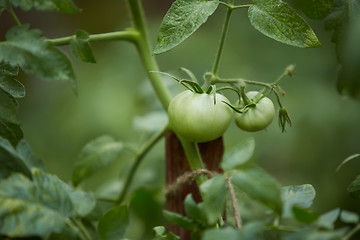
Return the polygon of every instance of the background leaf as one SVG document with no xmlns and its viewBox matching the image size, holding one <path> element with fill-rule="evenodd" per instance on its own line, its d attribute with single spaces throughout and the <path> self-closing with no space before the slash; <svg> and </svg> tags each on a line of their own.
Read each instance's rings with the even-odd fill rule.
<svg viewBox="0 0 360 240">
<path fill-rule="evenodd" d="M 98 232 L 101 240 L 116 240 L 121 239 L 125 236 L 124 235 L 126 228 L 129 223 L 129 213 L 127 207 L 123 205 L 119 206 L 117 206 L 109 210 L 100 220 L 98 227 Z"/>
<path fill-rule="evenodd" d="M 359 175 L 355 178 L 356 179 L 352 181 L 347 188 L 347 190 L 350 196 L 355 199 L 360 199 L 360 175 Z"/>
<path fill-rule="evenodd" d="M 89 34 L 83 30 L 77 30 L 75 35 L 70 41 L 70 46 L 73 54 L 79 59 L 85 62 L 93 63 L 97 63 L 93 55 L 89 40 Z"/>
<path fill-rule="evenodd" d="M 342 222 L 346 223 L 350 223 L 355 224 L 359 222 L 359 215 L 357 213 L 351 212 L 344 210 L 342 210 L 341 213 L 340 218 Z"/>
<path fill-rule="evenodd" d="M 296 220 L 300 221 L 298 222 L 309 224 L 317 220 L 319 216 L 309 210 L 305 208 L 302 208 L 297 206 L 293 206 L 292 209 L 293 214 Z"/>
<path fill-rule="evenodd" d="M 330 12 L 332 8 L 334 0 L 296 0 L 296 2 L 299 6 L 306 16 L 312 19 L 322 19 L 326 17 Z"/>
<path fill-rule="evenodd" d="M 11 3 L 16 7 L 21 7 L 23 11 L 28 11 L 34 8 L 41 11 L 56 11 L 64 13 L 78 13 L 81 11 L 77 7 L 73 2 L 72 0 L 25 0 L 27 1 L 19 0 L 10 0 Z"/>
<path fill-rule="evenodd" d="M 201 184 L 200 188 L 202 199 L 203 197 L 203 202 L 199 204 L 203 213 L 206 217 L 208 225 L 214 225 L 222 216 L 225 205 L 226 195 L 227 190 L 226 183 L 225 179 L 223 175 L 218 175 L 208 180 Z"/>
<path fill-rule="evenodd" d="M 240 170 L 234 171 L 231 178 L 234 185 L 247 194 L 251 198 L 259 201 L 269 208 L 273 210 L 276 214 L 281 214 L 282 210 L 281 187 L 279 183 L 270 175 L 265 171 L 259 167 L 255 165 L 249 165 Z"/>
<path fill-rule="evenodd" d="M 118 155 L 123 149 L 123 145 L 121 142 L 117 142 L 110 136 L 105 135 L 97 138 L 88 143 L 83 149 L 75 166 L 73 170 L 72 179 L 73 184 L 76 186 L 82 181 L 87 178 L 88 178 L 101 168 L 105 166 L 116 159 Z"/>
<path fill-rule="evenodd" d="M 14 78 L 18 75 L 19 69 L 17 66 L 13 67 L 10 65 L 3 62 L 1 62 L 0 65 L 0 88 L 4 91 L 11 95 L 12 97 L 17 98 L 21 98 L 25 96 L 25 89 L 23 85 Z"/>
<path fill-rule="evenodd" d="M 338 218 L 340 214 L 340 209 L 338 208 L 333 210 L 332 210 L 326 213 L 321 215 L 316 223 L 317 226 L 327 229 L 332 230 L 334 229 L 334 226 L 335 222 Z"/>
<path fill-rule="evenodd" d="M 221 168 L 225 170 L 229 170 L 237 167 L 238 166 L 243 164 L 250 160 L 254 153 L 255 149 L 255 141 L 253 138 L 249 138 L 240 142 L 234 147 L 229 151 L 224 154 L 223 159 L 221 163 Z"/>
<path fill-rule="evenodd" d="M 311 206 L 316 195 L 316 194 L 315 190 L 313 186 L 309 184 L 303 184 L 305 185 L 289 186 L 282 187 L 283 212 L 283 218 L 291 218 L 292 216 L 292 210 L 293 206 L 297 206 L 303 208 L 307 208 Z"/>
<path fill-rule="evenodd" d="M 278 41 L 287 44 L 298 47 L 317 47 L 321 45 L 311 27 L 287 4 L 279 0 L 273 0 L 269 1 L 265 0 L 254 0 L 250 8 L 249 6 L 248 14 L 251 24 L 259 31 L 265 35 Z"/>
<path fill-rule="evenodd" d="M 66 81 L 70 82 L 75 92 L 77 90 L 77 86 L 74 73 L 70 62 L 66 55 L 55 47 L 44 38 L 42 36 L 40 31 L 35 29 L 29 30 L 29 25 L 23 25 L 21 26 L 16 26 L 12 28 L 7 32 L 6 37 L 7 41 L 0 42 L 0 61 L 4 61 L 13 65 L 18 64 L 26 73 L 35 75 L 50 81 Z"/>
<path fill-rule="evenodd" d="M 35 157 L 29 145 L 26 141 L 27 140 L 23 139 L 17 144 L 16 149 L 17 154 L 21 160 L 25 163 L 28 169 L 30 169 L 34 167 L 42 170 L 45 171 L 45 166 L 42 160 L 39 159 Z"/>
<path fill-rule="evenodd" d="M 202 240 L 217 240 L 221 239 L 232 240 L 238 240 L 243 238 L 240 238 L 240 234 L 239 231 L 236 230 L 231 228 L 224 228 L 222 229 L 212 229 L 205 231 L 203 235 Z"/>
<path fill-rule="evenodd" d="M 154 52 L 155 54 L 159 54 L 168 51 L 182 42 L 198 29 L 202 24 L 206 22 L 208 17 L 213 14 L 217 7 L 219 3 L 217 1 L 197 0 L 176 0 L 166 14 L 161 24 L 156 46 Z"/>
</svg>

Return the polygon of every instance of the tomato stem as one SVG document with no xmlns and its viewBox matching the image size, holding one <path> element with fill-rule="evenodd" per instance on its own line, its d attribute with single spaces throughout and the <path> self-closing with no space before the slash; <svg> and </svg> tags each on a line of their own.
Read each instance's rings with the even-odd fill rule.
<svg viewBox="0 0 360 240">
<path fill-rule="evenodd" d="M 229 26 L 229 23 L 232 11 L 233 11 L 233 9 L 228 7 L 223 26 L 221 34 L 221 36 L 217 52 L 213 66 L 212 71 L 212 72 L 215 77 L 215 79 L 218 74 L 219 67 L 221 56 L 223 51 L 225 40 Z M 234 1 L 235 0 L 230 0 L 228 5 L 233 5 Z"/>
<path fill-rule="evenodd" d="M 11 15 L 13 19 L 18 26 L 22 25 L 19 19 L 15 13 L 12 7 L 10 7 L 9 12 Z"/>
</svg>

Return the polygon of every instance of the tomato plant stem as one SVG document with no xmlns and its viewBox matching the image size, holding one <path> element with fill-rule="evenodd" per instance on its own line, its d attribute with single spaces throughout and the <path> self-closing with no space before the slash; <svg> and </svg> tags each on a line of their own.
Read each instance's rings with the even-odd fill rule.
<svg viewBox="0 0 360 240">
<path fill-rule="evenodd" d="M 220 61 L 224 46 L 225 40 L 227 33 L 229 25 L 230 17 L 233 10 L 232 8 L 228 8 L 227 11 L 221 34 L 221 36 L 217 52 L 213 66 L 212 71 L 212 72 L 216 79 L 216 77 L 218 74 L 219 65 Z M 234 1 L 232 0 L 230 0 L 228 4 L 232 5 Z"/>
<path fill-rule="evenodd" d="M 126 195 L 130 185 L 132 181 L 136 171 L 143 159 L 152 147 L 163 137 L 165 133 L 168 129 L 168 125 L 154 135 L 141 147 L 139 151 L 135 156 L 133 163 L 133 164 L 127 177 L 125 181 L 124 186 L 121 192 L 117 201 L 118 204 L 122 203 Z"/>
<path fill-rule="evenodd" d="M 13 10 L 13 9 L 11 6 L 9 11 L 12 17 L 16 23 L 16 24 L 20 26 L 21 25 L 22 25 L 20 21 L 17 16 Z"/>
<path fill-rule="evenodd" d="M 138 35 L 138 32 L 132 29 L 129 29 L 125 31 L 121 31 L 106 33 L 95 34 L 89 35 L 89 40 L 92 42 L 100 41 L 117 40 L 123 40 L 127 41 L 134 42 Z M 52 39 L 47 40 L 57 46 L 67 45 L 69 44 L 71 40 L 74 36 L 69 36 L 67 37 Z"/>
<path fill-rule="evenodd" d="M 360 224 L 357 224 L 354 228 L 345 235 L 341 240 L 347 240 L 351 238 L 356 232 L 360 231 Z"/>
<path fill-rule="evenodd" d="M 92 239 L 86 228 L 84 226 L 81 221 L 73 218 L 70 218 L 71 222 L 78 228 L 81 234 L 81 238 L 84 240 L 90 240 Z"/>
<path fill-rule="evenodd" d="M 139 33 L 136 43 L 137 48 L 146 70 L 149 78 L 157 96 L 162 104 L 163 108 L 167 111 L 167 109 L 171 99 L 170 93 L 164 84 L 163 79 L 155 72 L 159 72 L 159 68 L 154 56 L 152 55 L 152 51 L 145 21 L 145 18 L 142 6 L 140 0 L 127 0 L 127 2 L 131 15 L 134 27 Z M 184 139 L 180 139 L 191 168 L 193 170 L 197 170 L 203 168 L 203 163 L 196 144 L 188 141 Z M 200 183 L 204 180 L 204 176 L 201 176 L 198 183 Z"/>
<path fill-rule="evenodd" d="M 148 76 L 157 96 L 161 103 L 166 112 L 171 99 L 170 94 L 164 83 L 162 78 L 156 73 L 153 71 L 159 71 L 158 65 L 152 53 L 152 48 L 151 48 L 143 10 L 140 0 L 127 0 L 133 23 L 135 29 L 139 32 L 139 36 L 137 38 L 136 45 L 141 58 L 146 70 Z"/>
<path fill-rule="evenodd" d="M 233 186 L 231 182 L 231 178 L 228 178 L 227 181 L 228 188 L 230 193 L 232 205 L 236 226 L 239 230 L 242 226 L 241 219 L 237 204 L 237 200 L 235 194 L 235 192 Z"/>
</svg>

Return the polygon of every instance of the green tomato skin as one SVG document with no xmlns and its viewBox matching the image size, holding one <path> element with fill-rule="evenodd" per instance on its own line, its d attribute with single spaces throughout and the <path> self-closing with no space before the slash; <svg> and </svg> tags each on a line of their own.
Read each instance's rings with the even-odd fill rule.
<svg viewBox="0 0 360 240">
<path fill-rule="evenodd" d="M 201 94 L 188 91 L 184 91 L 173 98 L 169 106 L 168 111 L 170 126 L 175 133 L 190 141 L 197 142 L 205 142 L 213 140 L 223 135 L 230 123 L 232 116 L 232 109 L 222 101 L 229 102 L 227 98 L 220 94 L 216 94 L 216 104 L 214 104 L 214 94 L 209 95 L 205 93 Z"/>
<path fill-rule="evenodd" d="M 243 113 L 235 113 L 235 122 L 238 127 L 244 131 L 253 132 L 259 131 L 264 129 L 273 121 L 275 114 L 275 108 L 273 103 L 268 97 L 264 97 L 257 103 L 255 107 L 250 107 L 247 112 Z M 252 99 L 259 93 L 255 91 L 251 91 L 246 94 L 249 99 Z"/>
</svg>

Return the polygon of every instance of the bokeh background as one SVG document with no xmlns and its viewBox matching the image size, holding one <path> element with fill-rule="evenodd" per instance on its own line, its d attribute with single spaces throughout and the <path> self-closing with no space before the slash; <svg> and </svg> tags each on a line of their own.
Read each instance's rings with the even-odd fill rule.
<svg viewBox="0 0 360 240">
<path fill-rule="evenodd" d="M 325 31 L 323 22 L 307 20 L 317 34 L 323 46 L 315 49 L 300 49 L 282 44 L 264 36 L 250 26 L 246 10 L 240 9 L 233 13 L 219 73 L 224 77 L 235 77 L 268 82 L 275 80 L 288 64 L 297 64 L 295 77 L 285 79 L 281 85 L 287 93 L 282 102 L 289 111 L 293 125 L 283 134 L 276 121 L 265 131 L 254 133 L 246 133 L 237 129 L 233 122 L 224 136 L 226 149 L 230 149 L 244 138 L 255 137 L 256 148 L 253 160 L 273 175 L 284 185 L 313 184 L 317 193 L 313 210 L 322 213 L 338 207 L 354 211 L 360 210 L 358 201 L 353 200 L 347 195 L 346 187 L 360 171 L 360 160 L 345 165 L 337 174 L 334 169 L 347 157 L 360 151 L 360 102 L 339 95 L 335 88 L 338 70 L 334 44 L 330 42 L 332 33 Z M 71 178 L 71 170 L 82 147 L 95 137 L 106 134 L 135 147 L 140 145 L 151 134 L 151 130 L 162 127 L 163 121 L 153 121 L 148 132 L 134 123 L 135 118 L 139 122 L 147 114 L 154 111 L 161 115 L 161 108 L 150 87 L 135 48 L 128 42 L 100 42 L 91 44 L 98 64 L 83 63 L 71 56 L 68 47 L 62 47 L 72 60 L 79 87 L 79 96 L 74 95 L 69 84 L 61 83 L 50 83 L 21 73 L 19 80 L 25 85 L 27 92 L 26 97 L 20 101 L 20 113 L 24 134 L 36 155 L 45 161 L 48 170 L 68 182 Z M 120 30 L 131 25 L 124 1 L 116 0 L 97 1 L 89 0 L 74 0 L 83 12 L 77 15 L 70 15 L 32 11 L 25 13 L 15 9 L 22 22 L 29 22 L 32 28 L 40 28 L 48 39 L 72 35 L 78 29 L 83 29 L 92 34 Z M 197 32 L 178 47 L 157 57 L 161 70 L 178 76 L 180 67 L 189 68 L 200 80 L 205 72 L 211 70 L 224 16 L 224 8 L 220 6 L 218 10 Z M 164 156 L 164 141 L 160 141 L 141 164 L 132 186 L 132 206 L 135 222 L 145 227 L 162 223 L 161 208 L 164 201 L 162 193 L 165 179 Z M 99 194 L 116 194 L 121 187 L 122 181 L 132 161 L 131 153 L 124 151 L 116 162 L 101 170 L 81 187 Z M 171 4 L 170 0 L 144 1 L 151 37 L 154 46 L 162 18 Z M 14 23 L 5 12 L 1 17 L 1 38 L 4 39 L 4 34 Z M 182 90 L 172 79 L 165 79 L 174 94 Z M 135 235 L 146 234 L 137 229 Z"/>
</svg>

